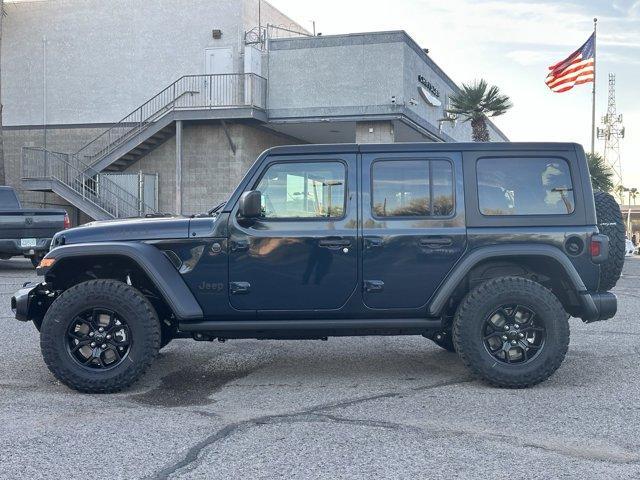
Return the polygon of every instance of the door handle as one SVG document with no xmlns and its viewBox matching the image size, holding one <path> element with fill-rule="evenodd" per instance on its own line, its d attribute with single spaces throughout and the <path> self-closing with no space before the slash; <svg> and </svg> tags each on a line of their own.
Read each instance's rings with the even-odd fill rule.
<svg viewBox="0 0 640 480">
<path fill-rule="evenodd" d="M 383 246 L 384 244 L 384 239 L 381 237 L 366 237 L 365 240 L 365 248 L 367 249 L 378 248 Z"/>
<path fill-rule="evenodd" d="M 320 239 L 317 244 L 321 247 L 333 249 L 337 249 L 345 247 L 350 247 L 352 242 L 348 239 Z"/>
<path fill-rule="evenodd" d="M 449 237 L 424 237 L 426 238 L 421 238 L 419 242 L 420 246 L 425 247 L 434 248 L 451 246 L 453 243 L 453 239 Z"/>
<path fill-rule="evenodd" d="M 364 290 L 369 293 L 371 293 L 380 292 L 384 290 L 384 282 L 380 280 L 365 280 L 364 283 Z"/>
<path fill-rule="evenodd" d="M 242 240 L 238 241 L 232 241 L 230 244 L 230 249 L 232 252 L 236 252 L 247 251 L 249 248 L 249 242 L 245 240 Z"/>
</svg>

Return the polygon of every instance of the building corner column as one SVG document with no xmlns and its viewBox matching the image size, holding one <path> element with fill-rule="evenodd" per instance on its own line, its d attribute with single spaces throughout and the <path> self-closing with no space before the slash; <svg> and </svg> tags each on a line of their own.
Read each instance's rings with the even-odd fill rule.
<svg viewBox="0 0 640 480">
<path fill-rule="evenodd" d="M 181 190 L 182 182 L 182 142 L 183 124 L 182 120 L 176 120 L 176 141 L 175 184 L 175 214 L 182 215 L 182 188 Z"/>
</svg>

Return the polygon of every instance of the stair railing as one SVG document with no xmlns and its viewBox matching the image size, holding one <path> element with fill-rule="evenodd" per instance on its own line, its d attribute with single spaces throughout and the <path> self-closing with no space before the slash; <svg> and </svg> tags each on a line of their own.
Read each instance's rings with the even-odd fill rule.
<svg viewBox="0 0 640 480">
<path fill-rule="evenodd" d="M 26 180 L 33 179 L 41 180 L 46 179 L 59 182 L 77 194 L 85 201 L 96 207 L 112 218 L 126 218 L 143 216 L 148 213 L 156 213 L 155 209 L 143 202 L 136 196 L 127 191 L 104 175 L 80 167 L 74 162 L 70 160 L 71 154 L 49 151 L 42 148 L 32 147 L 22 147 L 22 178 Z"/>
<path fill-rule="evenodd" d="M 140 106 L 75 153 L 73 161 L 80 167 L 84 164 L 91 166 L 103 157 L 116 149 L 128 140 L 141 132 L 172 110 L 185 109 L 191 110 L 242 107 L 250 107 L 266 109 L 266 79 L 256 74 L 227 74 L 187 75 L 180 78 Z"/>
</svg>

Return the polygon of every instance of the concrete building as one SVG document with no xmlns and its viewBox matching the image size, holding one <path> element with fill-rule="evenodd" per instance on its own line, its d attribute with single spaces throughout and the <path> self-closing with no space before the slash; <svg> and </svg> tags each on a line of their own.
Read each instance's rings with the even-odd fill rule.
<svg viewBox="0 0 640 480">
<path fill-rule="evenodd" d="M 5 132 L 5 167 L 8 184 L 18 188 L 25 203 L 66 206 L 76 222 L 134 215 L 152 211 L 189 214 L 203 211 L 223 200 L 262 150 L 278 144 L 309 143 L 436 141 L 470 141 L 471 125 L 450 119 L 444 121 L 449 95 L 459 88 L 404 31 L 315 36 L 263 0 L 50 0 L 5 2 L 1 73 Z M 506 141 L 506 136 L 490 123 L 491 140 Z"/>
</svg>

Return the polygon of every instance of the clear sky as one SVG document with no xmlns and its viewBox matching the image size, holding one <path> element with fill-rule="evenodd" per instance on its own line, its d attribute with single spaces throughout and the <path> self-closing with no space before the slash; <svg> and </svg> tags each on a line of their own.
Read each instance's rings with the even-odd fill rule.
<svg viewBox="0 0 640 480">
<path fill-rule="evenodd" d="M 609 72 L 616 73 L 618 113 L 623 113 L 627 136 L 622 142 L 622 158 L 624 182 L 627 187 L 640 187 L 640 0 L 586 0 L 580 1 L 540 0 L 268 0 L 275 6 L 311 31 L 311 20 L 316 20 L 316 30 L 325 34 L 333 34 L 383 30 L 406 30 L 457 83 L 466 82 L 482 77 L 499 86 L 513 100 L 514 108 L 503 116 L 496 119 L 496 124 L 514 141 L 575 141 L 590 149 L 591 103 L 591 84 L 582 85 L 562 94 L 552 93 L 544 83 L 548 66 L 563 59 L 584 43 L 593 30 L 593 17 L 598 17 L 597 72 L 597 123 L 606 111 Z M 605 144 L 597 140 L 596 150 L 602 152 Z"/>
</svg>

